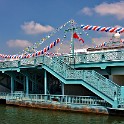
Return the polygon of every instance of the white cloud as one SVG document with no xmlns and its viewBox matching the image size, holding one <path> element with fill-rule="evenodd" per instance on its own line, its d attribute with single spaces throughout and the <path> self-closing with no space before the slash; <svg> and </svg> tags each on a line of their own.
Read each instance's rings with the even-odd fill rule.
<svg viewBox="0 0 124 124">
<path fill-rule="evenodd" d="M 33 21 L 29 22 L 25 22 L 21 27 L 23 31 L 27 34 L 40 34 L 49 32 L 53 30 L 54 28 L 48 25 L 44 26 L 38 23 L 36 23 Z"/>
<path fill-rule="evenodd" d="M 91 8 L 86 7 L 82 9 L 82 13 L 87 14 L 85 15 L 90 15 L 94 12 L 95 12 L 101 15 L 102 16 L 109 15 L 113 15 L 117 17 L 117 19 L 122 20 L 120 19 L 124 19 L 124 1 L 119 1 L 121 2 L 109 3 L 102 3 L 102 4 L 95 6 L 97 7 Z"/>
<path fill-rule="evenodd" d="M 83 13 L 90 16 L 91 15 L 93 14 L 91 9 L 87 7 L 86 7 L 82 9 L 81 12 L 82 13 Z"/>
<path fill-rule="evenodd" d="M 104 3 L 99 5 L 94 8 L 95 12 L 100 14 L 101 15 L 114 15 L 119 19 L 123 19 L 124 17 L 124 1 L 120 1 L 120 2 L 113 3 L 107 4 L 109 3 Z"/>
<path fill-rule="evenodd" d="M 32 45 L 32 43 L 30 43 L 30 42 L 26 40 L 21 40 L 17 39 L 15 40 L 11 40 L 7 41 L 7 43 L 8 47 L 15 48 L 24 48 Z"/>
</svg>

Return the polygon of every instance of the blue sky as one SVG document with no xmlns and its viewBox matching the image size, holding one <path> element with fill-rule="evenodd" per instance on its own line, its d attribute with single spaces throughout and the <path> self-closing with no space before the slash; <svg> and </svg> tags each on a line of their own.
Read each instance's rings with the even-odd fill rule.
<svg viewBox="0 0 124 124">
<path fill-rule="evenodd" d="M 112 27 L 115 26 L 119 26 L 124 27 L 124 1 L 116 0 L 0 0 L 0 42 L 1 46 L 0 53 L 5 54 L 18 54 L 23 51 L 26 47 L 30 46 L 41 39 L 45 36 L 46 36 L 55 29 L 67 22 L 71 19 L 74 19 L 79 26 L 82 24 L 88 25 L 96 25 Z M 82 36 L 85 41 L 85 42 L 82 46 L 80 42 L 75 41 L 75 45 L 77 48 L 81 48 L 96 45 L 110 39 L 111 35 L 111 34 L 92 31 L 87 31 L 88 35 L 89 36 L 85 36 L 85 34 L 82 30 Z M 52 50 L 60 49 L 62 53 L 62 51 L 66 51 L 69 47 L 70 42 L 68 42 L 68 39 L 65 39 L 65 43 L 63 40 L 63 45 L 58 44 L 58 46 Z M 57 39 L 57 35 L 55 38 L 53 37 L 47 41 L 47 40 L 43 43 L 39 49 L 43 49 L 46 45 L 49 45 L 52 41 Z M 63 38 L 64 33 L 63 35 L 60 31 L 61 34 L 60 39 Z M 123 33 L 121 37 L 123 40 L 124 38 Z M 94 44 L 92 44 L 92 40 L 95 40 Z"/>
</svg>

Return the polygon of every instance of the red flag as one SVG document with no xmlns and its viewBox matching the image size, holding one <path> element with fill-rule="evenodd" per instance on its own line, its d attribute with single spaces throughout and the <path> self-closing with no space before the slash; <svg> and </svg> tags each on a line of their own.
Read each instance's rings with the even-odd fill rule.
<svg viewBox="0 0 124 124">
<path fill-rule="evenodd" d="M 81 38 L 79 38 L 79 41 L 83 41 L 81 42 L 84 43 L 84 40 Z"/>
<path fill-rule="evenodd" d="M 73 34 L 73 38 L 78 39 L 79 39 L 79 37 L 76 32 Z"/>
<path fill-rule="evenodd" d="M 83 44 L 84 42 L 84 40 L 78 36 L 76 32 L 73 34 L 73 38 L 78 39 L 80 42 L 81 40 Z"/>
</svg>

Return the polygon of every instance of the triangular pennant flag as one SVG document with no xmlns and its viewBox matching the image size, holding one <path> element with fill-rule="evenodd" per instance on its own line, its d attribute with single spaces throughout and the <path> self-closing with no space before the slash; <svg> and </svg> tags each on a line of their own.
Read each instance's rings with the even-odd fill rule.
<svg viewBox="0 0 124 124">
<path fill-rule="evenodd" d="M 73 34 L 73 38 L 78 39 L 79 39 L 79 37 L 76 32 Z"/>
</svg>

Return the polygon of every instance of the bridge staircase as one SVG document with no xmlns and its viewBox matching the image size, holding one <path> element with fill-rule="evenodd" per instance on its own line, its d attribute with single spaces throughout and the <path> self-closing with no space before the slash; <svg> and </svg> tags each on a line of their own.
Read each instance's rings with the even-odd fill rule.
<svg viewBox="0 0 124 124">
<path fill-rule="evenodd" d="M 65 84 L 80 84 L 82 85 L 97 95 L 101 98 L 103 99 L 112 105 L 112 107 L 118 107 L 119 102 L 118 101 L 119 98 L 121 94 L 121 86 L 120 86 L 108 79 L 103 76 L 97 72 L 93 70 L 77 70 L 73 68 L 57 57 L 49 58 L 51 57 L 44 56 L 43 64 L 42 67 L 53 75 Z"/>
</svg>

